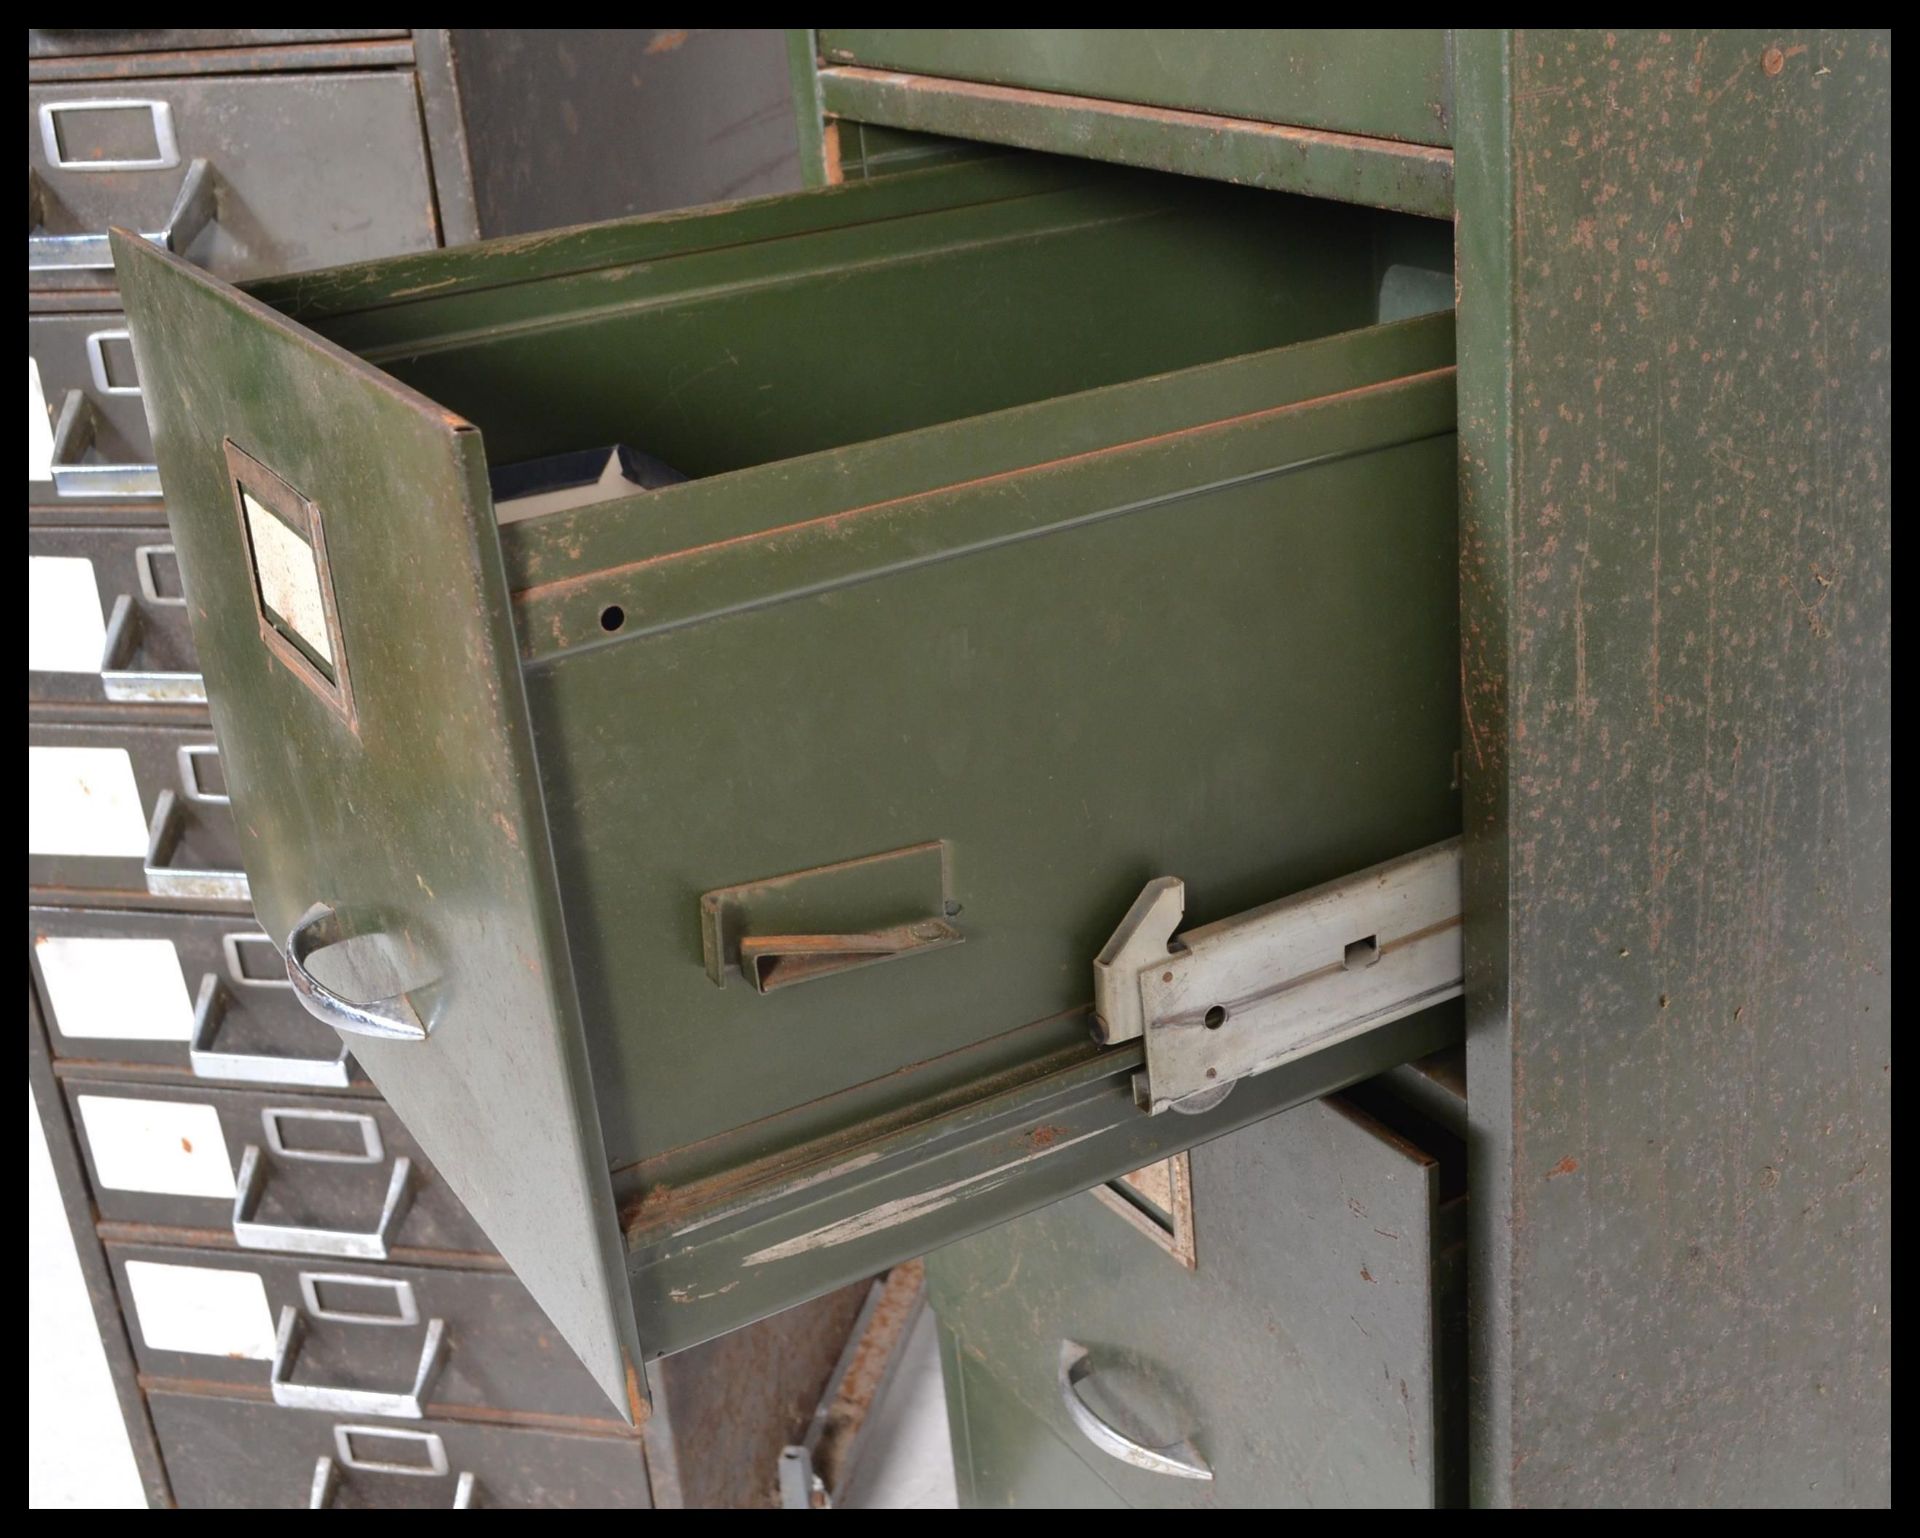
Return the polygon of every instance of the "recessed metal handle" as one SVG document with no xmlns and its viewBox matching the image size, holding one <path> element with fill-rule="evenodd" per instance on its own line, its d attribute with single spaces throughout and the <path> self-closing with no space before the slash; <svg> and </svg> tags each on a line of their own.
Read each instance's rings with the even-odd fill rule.
<svg viewBox="0 0 1920 1538">
<path fill-rule="evenodd" d="M 138 655 L 144 620 L 131 595 L 122 593 L 115 600 L 106 630 L 100 669 L 103 691 L 107 700 L 125 702 L 207 703 L 204 678 L 198 673 L 156 671 L 132 666 Z"/>
<path fill-rule="evenodd" d="M 112 269 L 113 261 L 109 237 L 106 232 L 62 233 L 35 233 L 43 223 L 48 191 L 30 170 L 29 179 L 29 271 L 95 271 Z M 198 235 L 216 218 L 216 180 L 206 159 L 191 160 L 164 225 L 158 230 L 140 233 L 142 238 L 177 256 L 192 246 Z M 62 169 L 111 169 L 110 163 L 91 162 L 78 166 L 67 164 Z"/>
<path fill-rule="evenodd" d="M 769 993 L 785 987 L 880 962 L 962 943 L 964 937 L 956 926 L 944 919 L 924 919 L 879 930 L 859 933 L 743 936 L 738 945 L 741 970 L 759 993 Z"/>
<path fill-rule="evenodd" d="M 433 1478 L 444 1477 L 449 1467 L 441 1438 L 436 1433 L 410 1432 L 388 1427 L 336 1426 L 333 1431 L 338 1458 L 323 1455 L 316 1460 L 308 1501 L 309 1510 L 331 1508 L 338 1491 L 342 1466 L 405 1476 Z M 387 1440 L 418 1440 L 428 1457 L 428 1464 L 418 1466 L 393 1462 L 375 1462 L 353 1457 L 350 1438 L 356 1433 L 373 1434 Z M 477 1480 L 473 1472 L 463 1471 L 457 1476 L 451 1509 L 472 1509 L 478 1506 Z"/>
<path fill-rule="evenodd" d="M 300 1000 L 312 1015 L 341 1031 L 388 1040 L 425 1040 L 430 1028 L 405 992 L 363 1003 L 347 1000 L 314 977 L 306 964 L 315 952 L 348 940 L 336 910 L 329 904 L 317 903 L 308 909 L 290 933 L 285 947 L 289 977 Z"/>
<path fill-rule="evenodd" d="M 189 1052 L 190 1069 L 197 1078 L 237 1082 L 336 1088 L 349 1084 L 348 1050 L 343 1046 L 332 1058 L 309 1058 L 221 1051 L 214 1046 L 226 1011 L 233 998 L 216 973 L 203 976 L 196 1002 Z"/>
<path fill-rule="evenodd" d="M 410 1159 L 396 1157 L 376 1228 L 369 1232 L 318 1229 L 260 1221 L 256 1216 L 266 1183 L 266 1163 L 257 1144 L 245 1147 L 238 1175 L 232 1220 L 233 1237 L 241 1247 L 305 1254 L 380 1260 L 387 1258 L 389 1238 L 404 1217 L 411 1198 Z"/>
<path fill-rule="evenodd" d="M 84 457 L 96 441 L 100 425 L 98 411 L 92 400 L 79 390 L 67 391 L 54 430 L 50 474 L 57 497 L 138 499 L 157 498 L 162 495 L 157 466 L 144 463 L 88 463 Z"/>
<path fill-rule="evenodd" d="M 250 886 L 245 871 L 225 871 L 178 866 L 172 863 L 184 830 L 184 815 L 174 791 L 170 787 L 160 793 L 149 828 L 149 842 L 143 866 L 148 893 L 159 896 L 203 898 L 233 901 L 250 901 Z"/>
<path fill-rule="evenodd" d="M 305 1336 L 306 1324 L 300 1309 L 290 1304 L 282 1306 L 270 1374 L 270 1387 L 274 1403 L 283 1407 L 316 1410 L 329 1413 L 413 1419 L 423 1419 L 425 1399 L 443 1363 L 447 1347 L 445 1323 L 437 1317 L 429 1320 L 410 1388 L 402 1391 L 380 1391 L 340 1386 L 296 1383 L 292 1377 Z"/>
<path fill-rule="evenodd" d="M 1062 1341 L 1057 1380 L 1063 1403 L 1076 1428 L 1096 1447 L 1116 1459 L 1142 1469 L 1179 1478 L 1208 1481 L 1214 1478 L 1211 1468 L 1189 1441 L 1158 1448 L 1146 1446 L 1123 1434 L 1097 1415 L 1082 1398 L 1077 1387 L 1094 1373 L 1087 1348 L 1071 1341 Z"/>
</svg>

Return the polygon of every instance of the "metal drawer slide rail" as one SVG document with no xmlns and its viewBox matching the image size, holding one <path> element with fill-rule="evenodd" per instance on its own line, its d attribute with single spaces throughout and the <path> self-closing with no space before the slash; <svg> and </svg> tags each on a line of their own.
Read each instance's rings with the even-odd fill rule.
<svg viewBox="0 0 1920 1538">
<path fill-rule="evenodd" d="M 1146 1067 L 1134 1080 L 1136 1102 L 1154 1115 L 1169 1109 L 1197 1114 L 1219 1104 L 1238 1081 L 1355 1037 L 1463 993 L 1459 839 L 1455 838 L 1176 937 L 1185 908 L 1185 884 L 1177 877 L 1161 877 L 1147 884 L 1094 964 L 1096 1035 L 1108 1044 L 1144 1036 Z"/>
</svg>

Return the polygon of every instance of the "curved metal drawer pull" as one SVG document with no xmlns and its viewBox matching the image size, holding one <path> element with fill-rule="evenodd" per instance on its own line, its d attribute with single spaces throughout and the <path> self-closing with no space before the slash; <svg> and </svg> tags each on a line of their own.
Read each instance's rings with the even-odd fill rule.
<svg viewBox="0 0 1920 1538">
<path fill-rule="evenodd" d="M 447 1346 L 444 1320 L 430 1318 L 410 1389 L 397 1392 L 292 1382 L 292 1375 L 305 1335 L 305 1320 L 298 1308 L 288 1303 L 281 1311 L 269 1380 L 273 1401 L 278 1406 L 352 1415 L 420 1419 L 424 1417 L 424 1403 L 443 1362 Z"/>
<path fill-rule="evenodd" d="M 308 970 L 307 959 L 317 951 L 347 940 L 337 912 L 330 904 L 316 903 L 306 911 L 289 935 L 285 946 L 289 977 L 302 1004 L 312 1015 L 341 1031 L 388 1040 L 425 1040 L 429 1029 L 405 993 L 364 1003 L 349 1001 L 325 986 Z"/>
<path fill-rule="evenodd" d="M 371 1233 L 321 1229 L 259 1221 L 256 1216 L 265 1184 L 265 1165 L 259 1146 L 250 1144 L 245 1148 L 237 1178 L 232 1220 L 234 1240 L 243 1248 L 376 1260 L 387 1259 L 389 1236 L 398 1228 L 411 1200 L 410 1160 L 405 1157 L 395 1158 L 377 1227 Z"/>
<path fill-rule="evenodd" d="M 1096 1447 L 1111 1456 L 1136 1467 L 1174 1477 L 1206 1481 L 1213 1480 L 1213 1472 L 1189 1441 L 1153 1449 L 1130 1439 L 1096 1415 L 1080 1396 L 1077 1386 L 1094 1372 L 1087 1349 L 1072 1341 L 1062 1341 L 1057 1382 L 1065 1408 L 1077 1429 Z"/>
</svg>

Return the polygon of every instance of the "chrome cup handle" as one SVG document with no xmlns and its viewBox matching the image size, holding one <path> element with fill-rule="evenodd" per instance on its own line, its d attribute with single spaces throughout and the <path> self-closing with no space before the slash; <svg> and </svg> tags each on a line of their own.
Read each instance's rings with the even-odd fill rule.
<svg viewBox="0 0 1920 1538">
<path fill-rule="evenodd" d="M 1087 1348 L 1071 1341 L 1062 1341 L 1059 1359 L 1058 1385 L 1063 1404 L 1075 1427 L 1098 1449 L 1119 1460 L 1148 1471 L 1186 1479 L 1209 1481 L 1215 1477 L 1210 1467 L 1189 1441 L 1155 1449 L 1131 1439 L 1097 1415 L 1086 1403 L 1078 1391 L 1078 1385 L 1093 1375 L 1093 1368 Z"/>
<path fill-rule="evenodd" d="M 290 932 L 285 948 L 289 977 L 300 1002 L 315 1017 L 343 1032 L 392 1041 L 424 1041 L 430 1029 L 406 993 L 364 1002 L 351 1001 L 334 992 L 312 975 L 306 963 L 315 952 L 348 940 L 336 910 L 329 904 L 319 902 L 310 907 Z"/>
</svg>

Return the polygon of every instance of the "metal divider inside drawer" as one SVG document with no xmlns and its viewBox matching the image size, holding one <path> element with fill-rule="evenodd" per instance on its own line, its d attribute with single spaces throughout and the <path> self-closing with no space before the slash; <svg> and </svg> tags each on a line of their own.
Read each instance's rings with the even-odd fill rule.
<svg viewBox="0 0 1920 1538">
<path fill-rule="evenodd" d="M 75 1075 L 64 1080 L 94 1185 L 97 1209 L 105 1220 L 223 1232 L 242 1247 L 333 1258 L 381 1259 L 398 1248 L 487 1253 L 491 1247 L 462 1206 L 426 1164 L 417 1146 L 388 1107 L 372 1099 L 351 1100 L 113 1081 Z"/>
<path fill-rule="evenodd" d="M 249 891 L 216 744 L 207 728 L 109 724 L 35 724 L 29 725 L 29 884 L 138 892 L 171 898 L 246 901 Z"/>
<path fill-rule="evenodd" d="M 419 1418 L 437 1407 L 575 1416 L 617 1424 L 597 1387 L 520 1283 L 508 1271 L 361 1263 L 115 1242 L 107 1246 L 141 1371 L 151 1377 L 270 1389 L 276 1404 L 356 1416 Z"/>
<path fill-rule="evenodd" d="M 29 959 L 55 1056 L 182 1067 L 205 1080 L 324 1088 L 344 1088 L 356 1074 L 337 1034 L 299 1007 L 276 945 L 249 917 L 40 907 L 29 909 Z"/>
</svg>

